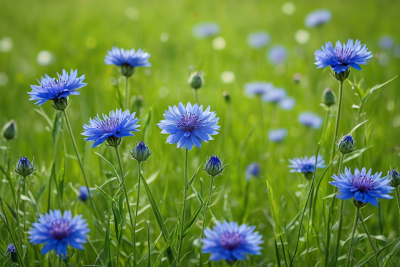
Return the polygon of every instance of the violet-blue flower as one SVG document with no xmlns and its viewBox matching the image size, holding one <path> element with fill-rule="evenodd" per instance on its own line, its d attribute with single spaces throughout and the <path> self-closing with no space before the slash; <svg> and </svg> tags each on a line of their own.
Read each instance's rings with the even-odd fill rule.
<svg viewBox="0 0 400 267">
<path fill-rule="evenodd" d="M 316 114 L 311 112 L 302 112 L 298 117 L 298 121 L 302 124 L 308 127 L 315 128 L 313 129 L 318 129 L 322 126 L 323 120 L 323 118 Z"/>
<path fill-rule="evenodd" d="M 258 177 L 260 173 L 261 169 L 261 168 L 260 164 L 254 162 L 250 164 L 246 167 L 245 174 L 245 176 L 247 181 L 250 181 L 252 177 Z"/>
<path fill-rule="evenodd" d="M 266 46 L 270 43 L 271 39 L 270 35 L 267 32 L 261 31 L 257 32 L 255 32 L 248 35 L 247 40 L 247 42 L 250 47 L 258 49 Z"/>
<path fill-rule="evenodd" d="M 280 105 L 282 109 L 287 110 L 292 110 L 294 107 L 296 103 L 296 100 L 292 97 L 287 97 L 283 99 L 279 102 L 279 106 Z"/>
<path fill-rule="evenodd" d="M 279 45 L 270 48 L 267 53 L 267 59 L 272 63 L 276 65 L 280 64 L 281 63 L 286 59 L 287 55 L 287 51 L 285 47 Z"/>
<path fill-rule="evenodd" d="M 192 31 L 194 36 L 198 38 L 204 38 L 218 34 L 220 32 L 220 28 L 218 24 L 211 22 L 207 22 L 203 23 L 200 23 L 194 26 Z"/>
<path fill-rule="evenodd" d="M 325 9 L 320 9 L 309 13 L 306 17 L 305 20 L 305 25 L 309 28 L 313 28 L 324 25 L 325 24 L 331 20 L 331 13 L 329 10 Z"/>
<path fill-rule="evenodd" d="M 315 171 L 315 167 L 318 168 L 322 168 L 326 167 L 324 164 L 325 162 L 322 157 L 322 156 L 318 155 L 317 159 L 317 163 L 314 155 L 309 158 L 307 156 L 298 158 L 294 158 L 289 160 L 291 164 L 287 166 L 291 168 L 290 172 L 296 172 L 303 173 L 307 179 L 311 179 L 313 174 Z"/>
<path fill-rule="evenodd" d="M 392 37 L 388 36 L 385 36 L 379 39 L 379 45 L 381 49 L 383 49 L 388 50 L 393 48 L 395 44 L 395 43 Z"/>
<path fill-rule="evenodd" d="M 267 91 L 262 97 L 263 101 L 266 102 L 278 103 L 281 101 L 286 98 L 287 94 L 285 90 L 281 88 L 278 88 Z"/>
<path fill-rule="evenodd" d="M 268 82 L 253 82 L 245 84 L 245 89 L 246 93 L 250 96 L 259 96 L 263 95 L 267 92 L 274 89 L 274 87 L 272 83 Z"/>
<path fill-rule="evenodd" d="M 287 135 L 287 130 L 285 128 L 282 128 L 278 129 L 273 129 L 269 130 L 268 134 L 270 142 L 278 143 L 282 142 Z"/>
<path fill-rule="evenodd" d="M 105 64 L 110 65 L 114 65 L 119 66 L 124 65 L 128 65 L 133 68 L 138 67 L 147 67 L 152 65 L 148 62 L 150 55 L 150 54 L 140 49 L 137 50 L 133 49 L 128 50 L 124 50 L 124 48 L 119 49 L 118 47 L 112 47 L 111 52 L 109 49 L 107 52 L 108 54 L 106 55 L 104 60 Z"/>
<path fill-rule="evenodd" d="M 204 231 L 206 238 L 202 239 L 203 244 L 203 253 L 211 253 L 210 261 L 228 260 L 226 261 L 246 260 L 246 254 L 251 255 L 261 255 L 260 249 L 261 251 L 262 247 L 258 246 L 263 243 L 262 236 L 257 233 L 259 232 L 254 232 L 255 226 L 248 227 L 247 225 L 243 224 L 239 226 L 237 222 L 222 222 L 216 221 L 216 225 L 212 231 L 209 227 Z"/>
<path fill-rule="evenodd" d="M 88 190 L 86 186 L 81 186 L 79 190 L 79 199 L 84 202 L 88 199 L 89 195 L 89 194 Z"/>
<path fill-rule="evenodd" d="M 215 112 L 210 112 L 210 106 L 203 112 L 203 106 L 198 107 L 198 104 L 193 105 L 193 107 L 190 102 L 185 106 L 181 103 L 177 106 L 169 107 L 169 111 L 165 110 L 164 116 L 165 120 L 161 120 L 157 125 L 162 129 L 161 133 L 170 134 L 167 139 L 167 143 L 172 144 L 177 143 L 177 147 L 179 148 L 191 150 L 193 145 L 200 149 L 202 141 L 207 142 L 214 139 L 210 135 L 216 135 L 220 127 L 217 124 L 219 120 L 216 116 Z"/>
</svg>

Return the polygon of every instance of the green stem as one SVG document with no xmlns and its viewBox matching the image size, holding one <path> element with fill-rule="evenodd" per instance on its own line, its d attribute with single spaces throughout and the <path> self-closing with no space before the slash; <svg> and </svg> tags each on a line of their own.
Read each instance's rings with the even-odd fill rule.
<svg viewBox="0 0 400 267">
<path fill-rule="evenodd" d="M 61 259 L 61 256 L 59 256 L 59 267 L 61 267 L 61 261 L 62 263 Z"/>
<path fill-rule="evenodd" d="M 185 161 L 184 174 L 185 184 L 184 193 L 183 204 L 181 222 L 181 231 L 179 247 L 177 257 L 177 263 L 179 267 L 180 261 L 180 257 L 183 243 L 184 239 L 183 237 L 184 231 L 185 218 L 186 202 L 188 187 L 188 154 L 189 152 L 187 148 L 186 147 L 185 154 Z"/>
<path fill-rule="evenodd" d="M 352 258 L 352 250 L 354 238 L 355 232 L 357 228 L 358 221 L 359 215 L 359 209 L 361 209 L 357 207 L 356 210 L 354 222 L 353 229 L 352 229 L 350 245 L 347 258 L 347 267 L 351 266 Z"/>
<path fill-rule="evenodd" d="M 140 180 L 141 168 L 141 162 L 138 162 L 138 183 L 136 207 L 135 212 L 134 223 L 133 227 L 134 231 L 133 232 L 135 233 L 134 238 L 134 266 L 136 266 L 136 228 L 138 212 L 139 207 L 140 191 L 140 184 L 141 178 Z"/>
<path fill-rule="evenodd" d="M 195 90 L 195 100 L 197 104 L 198 102 L 198 90 L 197 89 L 193 89 Z"/>
<path fill-rule="evenodd" d="M 100 218 L 95 207 L 90 191 L 88 180 L 85 172 L 82 160 L 78 151 L 74 137 L 72 130 L 67 114 L 66 110 L 63 110 L 63 112 L 65 119 L 69 132 L 71 140 L 78 160 L 82 173 L 84 177 L 86 187 L 87 187 L 89 199 L 90 199 L 90 202 L 95 214 L 96 218 L 100 221 Z"/>
<path fill-rule="evenodd" d="M 246 223 L 245 222 L 247 215 L 248 202 L 249 196 L 250 181 L 246 181 L 245 195 L 243 207 L 242 222 L 242 223 Z"/>
<path fill-rule="evenodd" d="M 376 248 L 374 243 L 373 242 L 368 230 L 365 224 L 360 210 L 358 211 L 359 213 L 359 217 L 363 228 L 365 232 L 366 233 L 370 243 L 376 255 L 377 251 L 377 248 Z M 379 266 L 379 263 L 378 258 L 379 257 L 375 256 L 376 262 L 377 265 L 375 266 Z"/>
<path fill-rule="evenodd" d="M 26 200 L 23 205 L 23 221 L 24 225 L 23 223 L 24 226 L 23 229 L 25 233 L 26 225 Z M 23 193 L 25 197 L 26 195 L 26 177 L 23 177 Z"/>
<path fill-rule="evenodd" d="M 399 211 L 400 214 L 400 196 L 398 187 L 395 187 L 395 191 L 396 195 L 397 203 Z"/>
<path fill-rule="evenodd" d="M 118 147 L 119 146 L 115 147 L 115 150 L 118 162 L 120 171 L 121 179 L 126 200 L 129 214 L 131 225 L 131 229 L 132 235 L 134 242 L 136 241 L 135 239 L 134 224 L 132 215 L 129 202 L 128 195 L 125 182 L 124 174 L 122 166 L 122 162 L 120 156 Z"/>
<path fill-rule="evenodd" d="M 215 176 L 211 176 L 209 190 L 209 195 L 206 206 L 205 205 L 204 215 L 203 224 L 202 222 L 201 239 L 205 238 L 204 237 L 204 232 L 206 224 L 207 215 L 210 203 L 211 203 L 212 194 L 213 190 L 213 184 Z M 202 266 L 203 264 L 202 258 L 202 254 L 200 251 L 200 265 L 198 266 Z"/>
<path fill-rule="evenodd" d="M 260 120 L 261 132 L 263 145 L 263 147 L 265 143 L 264 130 L 264 119 L 262 105 L 263 104 L 262 101 L 261 96 L 256 96 L 258 97 L 259 105 Z"/>
<path fill-rule="evenodd" d="M 18 232 L 19 237 L 18 235 L 20 247 L 21 254 L 22 252 L 22 238 L 20 222 L 19 216 L 20 217 L 19 213 L 20 195 L 19 191 L 20 179 L 18 179 L 18 183 L 17 186 L 16 191 L 18 195 L 17 197 L 16 208 L 17 216 Z"/>
<path fill-rule="evenodd" d="M 344 213 L 344 202 L 345 201 L 341 200 L 341 204 L 339 221 L 338 226 L 338 232 L 336 242 L 336 250 L 334 251 L 335 255 L 335 261 L 333 262 L 336 262 L 339 256 L 340 239 L 342 230 Z M 339 176 L 342 169 L 344 154 L 341 154 L 340 157 L 338 174 Z M 336 196 L 335 197 L 336 199 Z"/>
<path fill-rule="evenodd" d="M 129 95 L 130 94 L 129 89 L 129 78 L 127 77 L 126 76 L 125 92 L 125 109 L 129 109 L 130 100 Z"/>
</svg>

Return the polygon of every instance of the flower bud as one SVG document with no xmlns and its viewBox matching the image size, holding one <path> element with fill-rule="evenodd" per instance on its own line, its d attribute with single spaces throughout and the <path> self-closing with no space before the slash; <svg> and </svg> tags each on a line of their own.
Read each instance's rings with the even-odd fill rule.
<svg viewBox="0 0 400 267">
<path fill-rule="evenodd" d="M 224 165 L 223 167 L 223 163 L 218 156 L 211 156 L 208 160 L 205 166 L 203 165 L 204 169 L 203 169 L 205 172 L 211 176 L 218 176 L 222 174 L 227 165 Z"/>
<path fill-rule="evenodd" d="M 341 153 L 343 154 L 347 154 L 352 152 L 357 148 L 355 148 L 353 139 L 351 135 L 350 134 L 346 134 L 348 135 L 343 136 L 340 141 L 336 143 L 337 150 Z"/>
<path fill-rule="evenodd" d="M 332 77 L 338 81 L 342 81 L 341 82 L 345 80 L 349 77 L 350 71 L 350 69 L 346 69 L 348 70 L 338 73 L 336 73 L 336 72 L 332 70 L 330 74 L 331 74 Z"/>
<path fill-rule="evenodd" d="M 333 91 L 329 87 L 325 89 L 322 95 L 322 103 L 323 103 L 328 107 L 329 107 L 335 104 L 336 100 L 336 97 Z"/>
<path fill-rule="evenodd" d="M 245 173 L 245 174 L 247 181 L 250 181 L 252 177 L 258 177 L 260 173 L 261 168 L 259 164 L 257 163 L 251 163 L 251 164 L 247 166 Z"/>
<path fill-rule="evenodd" d="M 356 198 L 351 199 L 353 200 L 353 205 L 357 208 L 362 208 L 366 206 L 368 202 L 366 203 L 364 203 L 355 199 Z"/>
<path fill-rule="evenodd" d="M 36 170 L 34 164 L 31 163 L 27 157 L 21 157 L 16 164 L 15 169 L 15 173 L 24 177 L 26 177 L 30 175 Z"/>
<path fill-rule="evenodd" d="M 17 252 L 15 247 L 14 244 L 10 244 L 7 249 L 6 254 L 10 253 L 11 259 L 12 262 L 17 263 L 18 259 L 17 256 Z"/>
<path fill-rule="evenodd" d="M 79 199 L 84 202 L 88 199 L 89 195 L 89 194 L 88 190 L 86 186 L 81 186 L 79 190 Z"/>
<path fill-rule="evenodd" d="M 124 76 L 128 78 L 132 76 L 135 72 L 135 67 L 130 66 L 132 65 L 126 64 L 124 64 L 120 66 L 120 73 Z"/>
<path fill-rule="evenodd" d="M 68 97 L 62 97 L 58 99 L 53 99 L 52 102 L 52 106 L 55 110 L 62 111 L 63 111 L 68 108 L 69 104 L 70 104 L 71 100 L 68 100 Z"/>
<path fill-rule="evenodd" d="M 140 162 L 144 162 L 152 155 L 150 150 L 149 149 L 142 140 L 141 142 L 139 142 L 133 151 L 130 151 L 132 157 L 140 163 Z"/>
<path fill-rule="evenodd" d="M 300 73 L 296 73 L 293 75 L 293 79 L 294 83 L 298 84 L 301 80 L 301 74 Z"/>
<path fill-rule="evenodd" d="M 15 138 L 17 133 L 17 127 L 15 122 L 13 121 L 15 120 L 12 120 L 9 122 L 3 127 L 2 132 L 3 137 L 8 141 L 9 141 Z"/>
<path fill-rule="evenodd" d="M 393 169 L 392 170 L 388 172 L 388 175 L 391 180 L 391 186 L 396 187 L 400 185 L 400 174 L 396 171 L 398 170 Z"/>
<path fill-rule="evenodd" d="M 189 78 L 189 83 L 192 88 L 197 90 L 198 89 L 202 87 L 204 83 L 203 74 L 198 72 L 194 72 Z"/>
<path fill-rule="evenodd" d="M 106 141 L 107 144 L 106 145 L 113 147 L 118 147 L 122 142 L 122 138 L 114 136 L 111 136 L 107 138 Z"/>
<path fill-rule="evenodd" d="M 225 92 L 224 90 L 223 95 L 225 102 L 229 104 L 230 102 L 230 96 L 228 92 L 226 90 Z"/>
</svg>

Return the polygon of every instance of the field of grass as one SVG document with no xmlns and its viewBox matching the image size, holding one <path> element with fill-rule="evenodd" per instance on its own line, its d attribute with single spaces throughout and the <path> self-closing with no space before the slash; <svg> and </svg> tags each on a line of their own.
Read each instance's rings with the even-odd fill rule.
<svg viewBox="0 0 400 267">
<path fill-rule="evenodd" d="M 359 39 L 375 55 L 361 71 L 352 69 L 348 81 L 362 81 L 364 90 L 392 79 L 400 73 L 400 25 L 398 21 L 399 2 L 394 0 L 314 1 L 294 1 L 295 11 L 291 16 L 282 12 L 283 1 L 188 1 L 178 0 L 156 1 L 3 1 L 0 5 L 0 125 L 14 119 L 18 127 L 17 138 L 8 142 L 1 140 L 1 172 L 0 194 L 2 206 L 1 215 L 9 223 L 0 220 L 0 266 L 13 266 L 6 254 L 7 247 L 22 229 L 21 243 L 16 239 L 16 247 L 22 247 L 24 266 L 59 266 L 58 256 L 53 251 L 40 255 L 42 245 L 30 245 L 28 231 L 39 216 L 50 209 L 71 210 L 73 215 L 81 214 L 88 222 L 90 231 L 83 251 L 68 247 L 69 258 L 61 266 L 116 266 L 117 242 L 114 215 L 111 219 L 110 240 L 107 245 L 107 224 L 110 208 L 106 200 L 95 187 L 103 185 L 104 191 L 113 196 L 120 187 L 111 168 L 97 153 L 103 156 L 119 171 L 117 159 L 113 148 L 104 144 L 93 149 L 81 134 L 90 117 L 124 107 L 125 78 L 120 75 L 117 66 L 104 65 L 104 57 L 113 46 L 129 49 L 140 48 L 151 54 L 151 67 L 138 69 L 129 80 L 131 93 L 130 110 L 135 112 L 141 126 L 135 136 L 125 138 L 119 148 L 132 210 L 136 209 L 138 165 L 129 153 L 139 141 L 145 141 L 152 150 L 152 157 L 140 166 L 155 202 L 151 202 L 143 184 L 140 191 L 139 215 L 136 231 L 137 250 L 142 266 L 153 266 L 166 243 L 154 213 L 156 205 L 170 233 L 180 219 L 184 186 L 185 151 L 165 142 L 167 138 L 157 125 L 168 106 L 195 102 L 195 93 L 188 83 L 190 68 L 204 71 L 205 84 L 198 92 L 198 103 L 216 112 L 221 128 L 215 139 L 189 151 L 189 179 L 209 155 L 220 155 L 228 165 L 222 175 L 215 178 L 215 187 L 206 223 L 212 229 L 216 221 L 233 221 L 253 226 L 263 237 L 261 255 L 249 256 L 246 261 L 233 263 L 239 266 L 289 266 L 293 257 L 292 266 L 326 266 L 326 223 L 332 198 L 331 172 L 337 173 L 338 163 L 323 176 L 311 218 L 309 206 L 304 210 L 312 183 L 299 173 L 290 173 L 289 158 L 315 155 L 319 146 L 319 153 L 329 165 L 336 117 L 336 106 L 332 107 L 328 121 L 325 108 L 320 105 L 322 92 L 329 86 L 338 96 L 338 82 L 330 76 L 329 69 L 316 69 L 313 53 L 328 41 Z M 354 132 L 358 156 L 344 163 L 344 167 L 372 168 L 372 172 L 386 172 L 400 165 L 400 90 L 400 79 L 397 78 L 372 94 L 359 117 L 359 123 L 368 120 Z M 81 95 L 69 97 L 72 101 L 67 111 L 78 149 L 81 154 L 99 219 L 95 217 L 89 201 L 83 202 L 78 199 L 78 191 L 85 183 L 63 116 L 51 107 L 51 100 L 40 107 L 29 100 L 30 85 L 35 85 L 44 74 L 54 77 L 63 70 L 77 69 L 79 76 L 84 74 L 87 85 L 79 90 Z M 380 249 L 399 237 L 399 212 L 394 191 L 393 199 L 381 200 L 379 208 L 368 204 L 362 211 L 368 231 Z M 245 84 L 254 81 L 266 81 L 285 89 L 288 95 L 297 100 L 293 110 L 284 110 L 269 103 L 262 103 L 262 127 L 258 100 L 244 94 Z M 198 266 L 202 243 L 200 239 L 203 216 L 202 210 L 183 244 L 180 266 Z M 357 110 L 351 106 L 360 104 L 354 88 L 345 80 L 339 134 L 347 133 L 356 126 Z M 186 221 L 200 204 L 196 191 L 205 199 L 208 195 L 209 177 L 201 167 L 188 193 Z M 355 209 L 350 200 L 345 202 L 342 236 L 342 248 L 337 266 L 346 266 Z M 132 240 L 129 218 L 126 213 L 123 238 L 119 251 L 119 266 L 134 266 Z M 27 178 L 27 193 L 23 193 L 21 177 L 13 173 L 15 163 L 20 156 L 35 158 L 36 172 Z M 323 7 L 331 11 L 333 19 L 321 28 L 307 29 L 303 20 L 310 11 Z M 354 241 L 354 264 L 373 250 L 361 223 L 357 229 Z M 222 30 L 217 35 L 201 40 L 193 36 L 192 29 L 198 22 L 216 22 Z M 272 42 L 264 48 L 254 49 L 247 44 L 247 35 L 260 30 L 269 32 Z M 313 112 L 324 118 L 324 125 L 319 129 L 308 128 L 298 122 L 298 115 L 305 111 Z M 266 52 L 274 45 L 283 45 L 289 54 L 283 63 L 275 65 L 266 60 Z M 399 266 L 396 242 L 381 253 L 378 262 L 383 262 L 386 255 L 392 256 L 384 266 Z M 268 141 L 268 129 L 286 128 L 289 134 L 281 144 Z M 336 204 L 333 214 L 330 256 L 334 253 L 340 204 Z M 254 161 L 261 165 L 261 174 L 248 182 L 245 177 L 246 167 Z M 397 45 L 386 51 L 378 45 L 382 36 L 391 36 Z M 307 42 L 299 45 L 294 35 L 303 28 L 311 35 Z M 202 254 L 205 266 L 228 266 L 227 261 L 207 262 L 210 254 Z M 222 37 L 227 44 L 222 50 L 215 49 L 215 37 Z M 172 251 L 178 249 L 178 236 L 174 235 L 170 243 Z M 166 254 L 162 258 L 159 266 L 170 266 Z M 321 179 L 324 169 L 318 169 L 315 178 L 317 182 Z M 292 76 L 301 73 L 301 80 L 295 84 Z M 150 261 L 147 256 L 149 239 L 152 245 Z M 374 258 L 363 266 L 377 266 Z M 227 72 L 235 74 L 233 80 L 226 80 Z M 223 97 L 225 90 L 229 94 L 230 102 Z M 108 263 L 107 247 L 113 260 Z M 16 210 L 16 198 L 21 208 Z"/>
</svg>

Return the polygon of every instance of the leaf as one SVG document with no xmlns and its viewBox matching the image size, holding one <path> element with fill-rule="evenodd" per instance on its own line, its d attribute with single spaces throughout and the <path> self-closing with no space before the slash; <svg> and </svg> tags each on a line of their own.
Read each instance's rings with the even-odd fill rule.
<svg viewBox="0 0 400 267">
<path fill-rule="evenodd" d="M 60 199 L 62 203 L 64 187 L 65 170 L 66 162 L 65 163 L 65 158 L 63 158 L 61 166 L 62 166 L 60 171 L 58 175 L 59 179 L 59 185 L 60 193 L 59 191 L 60 197 Z"/>
<path fill-rule="evenodd" d="M 46 113 L 45 112 L 41 106 L 40 109 L 40 110 L 35 108 L 34 110 L 44 118 L 48 123 L 50 128 L 52 129 L 53 127 L 53 123 Z"/>
<path fill-rule="evenodd" d="M 153 182 L 158 176 L 158 175 L 160 172 L 160 170 L 157 171 L 153 174 L 147 179 L 147 184 L 149 184 Z"/>
<path fill-rule="evenodd" d="M 148 255 L 147 251 L 139 261 L 138 260 L 137 267 L 138 267 L 142 266 L 145 262 L 148 256 Z M 156 241 L 151 245 L 151 249 L 154 249 L 155 247 L 162 235 L 162 232 L 158 237 Z M 167 245 L 167 242 L 166 243 Z"/>
<path fill-rule="evenodd" d="M 370 94 L 371 94 L 376 90 L 391 82 L 392 81 L 397 78 L 397 74 L 395 77 L 388 81 L 382 84 L 378 84 L 371 88 L 370 90 Z"/>
<path fill-rule="evenodd" d="M 110 234 L 110 228 L 111 214 L 112 210 L 110 207 L 110 212 L 109 210 L 107 225 L 105 237 L 105 253 L 107 257 L 107 266 L 112 266 L 111 250 L 110 245 L 111 245 Z"/>
<path fill-rule="evenodd" d="M 95 154 L 96 154 L 102 158 L 107 164 L 108 162 L 108 164 L 116 175 L 116 176 L 119 180 L 120 184 L 121 182 L 121 180 L 119 175 L 118 174 L 118 173 L 112 164 L 106 159 L 101 155 L 99 153 L 95 152 Z"/>
<path fill-rule="evenodd" d="M 188 185 L 189 187 L 192 186 L 193 182 L 194 182 L 195 178 L 196 177 L 198 172 L 202 166 L 201 164 L 193 175 L 191 179 L 189 180 Z"/>
<path fill-rule="evenodd" d="M 201 196 L 196 189 L 192 186 L 192 188 L 195 192 L 199 200 L 202 204 L 203 206 L 204 204 L 204 202 Z"/>
<path fill-rule="evenodd" d="M 143 135 L 142 140 L 146 140 L 147 138 L 148 127 L 149 127 L 151 121 L 152 115 L 152 108 L 150 108 L 149 113 L 148 112 L 146 123 L 143 129 Z"/>
<path fill-rule="evenodd" d="M 391 263 L 394 258 L 399 251 L 400 249 L 400 242 L 396 244 L 396 245 L 393 249 L 384 259 L 380 266 L 381 267 L 391 266 L 390 265 Z"/>
<path fill-rule="evenodd" d="M 386 248 L 387 248 L 397 241 L 400 240 L 400 237 L 396 239 L 391 242 L 384 247 L 379 250 L 378 251 L 376 254 L 370 255 L 371 256 L 367 259 L 365 259 L 364 260 L 365 256 L 360 262 L 363 261 L 363 265 L 364 264 L 371 259 L 376 255 L 377 258 Z M 359 262 L 358 264 L 354 267 L 362 266 Z M 374 253 L 373 251 L 372 253 Z"/>
<path fill-rule="evenodd" d="M 268 180 L 266 180 L 267 184 L 268 196 L 270 209 L 271 215 L 274 221 L 274 227 L 275 235 L 276 235 L 281 232 L 281 228 L 279 222 L 278 216 L 276 212 L 277 206 L 274 200 L 273 195 L 273 190 L 269 183 L 268 184 Z"/>
<path fill-rule="evenodd" d="M 360 267 L 362 266 L 370 259 L 375 255 L 374 251 L 372 251 L 370 252 L 363 257 L 354 267 Z"/>
<path fill-rule="evenodd" d="M 349 133 L 350 134 L 352 134 L 355 130 L 368 121 L 369 120 L 365 120 L 365 121 L 360 123 L 353 128 Z"/>
<path fill-rule="evenodd" d="M 360 156 L 364 151 L 365 153 L 365 149 L 366 151 L 367 149 L 372 147 L 372 144 L 371 146 L 361 149 L 355 151 L 346 155 L 344 161 L 343 159 L 343 163 L 345 163 Z"/>
<path fill-rule="evenodd" d="M 189 233 L 192 227 L 195 223 L 197 218 L 204 206 L 203 204 L 200 204 L 196 209 L 194 213 L 192 215 L 190 219 L 186 224 L 184 228 L 183 238 Z"/>
<path fill-rule="evenodd" d="M 225 218 L 229 220 L 227 221 L 232 221 L 233 219 L 231 210 L 229 201 L 228 196 L 226 193 L 224 196 L 223 211 L 223 213 Z"/>
<path fill-rule="evenodd" d="M 95 184 L 96 189 L 101 193 L 106 200 L 111 207 L 113 204 L 113 199 L 101 188 L 96 185 Z"/>
<path fill-rule="evenodd" d="M 52 130 L 52 136 L 54 143 L 55 143 L 58 137 L 60 130 L 62 122 L 61 118 L 63 113 L 60 111 L 56 111 L 53 125 Z"/>
</svg>

